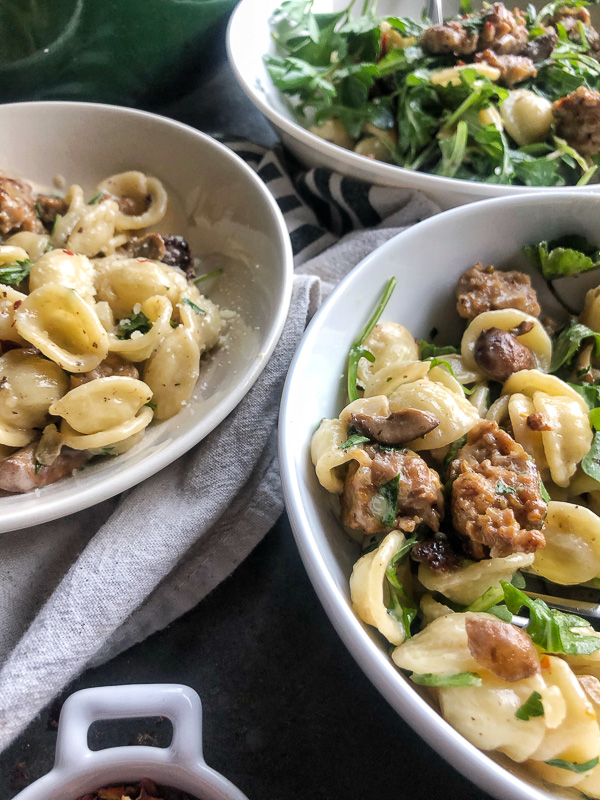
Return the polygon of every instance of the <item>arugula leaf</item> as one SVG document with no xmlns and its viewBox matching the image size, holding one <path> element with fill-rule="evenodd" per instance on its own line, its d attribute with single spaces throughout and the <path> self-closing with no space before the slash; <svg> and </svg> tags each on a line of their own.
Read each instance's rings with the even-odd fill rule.
<svg viewBox="0 0 600 800">
<path fill-rule="evenodd" d="M 116 335 L 118 339 L 130 339 L 132 335 L 135 331 L 139 331 L 142 335 L 147 333 L 152 329 L 152 324 L 145 314 L 141 311 L 135 314 L 132 314 L 130 318 L 122 319 L 119 323 Z"/>
<path fill-rule="evenodd" d="M 523 251 L 540 269 L 545 279 L 551 280 L 561 277 L 574 276 L 600 267 L 600 251 L 596 248 L 584 237 L 572 234 L 550 242 L 543 241 L 538 244 L 525 247 Z"/>
<path fill-rule="evenodd" d="M 600 482 L 600 431 L 596 430 L 592 442 L 590 449 L 581 462 L 581 466 L 584 473 L 595 480 Z"/>
<path fill-rule="evenodd" d="M 387 527 L 391 527 L 394 525 L 397 513 L 399 482 L 399 475 L 396 476 L 378 488 L 378 494 L 382 496 L 387 502 L 387 510 L 381 517 L 381 523 Z"/>
<path fill-rule="evenodd" d="M 413 536 L 405 540 L 390 562 L 390 566 L 397 566 L 401 564 L 405 559 L 412 549 L 418 540 L 417 536 Z"/>
<path fill-rule="evenodd" d="M 596 383 L 588 384 L 578 384 L 569 382 L 568 385 L 584 398 L 590 410 L 600 407 L 600 384 Z"/>
<path fill-rule="evenodd" d="M 600 761 L 600 757 L 597 757 L 585 763 L 580 763 L 572 762 L 556 758 L 544 762 L 549 765 L 571 771 L 577 773 L 583 773 L 591 770 L 598 765 Z"/>
<path fill-rule="evenodd" d="M 206 315 L 206 311 L 200 308 L 193 302 L 187 298 L 184 298 L 182 302 L 190 307 L 197 314 L 201 316 L 202 316 Z"/>
<path fill-rule="evenodd" d="M 526 722 L 531 718 L 539 717 L 544 715 L 544 711 L 541 694 L 537 691 L 533 691 L 526 701 L 523 703 L 515 713 L 515 717 Z"/>
<path fill-rule="evenodd" d="M 449 450 L 443 460 L 443 466 L 442 464 L 443 473 L 447 471 L 452 461 L 457 457 L 459 450 L 463 447 L 467 440 L 466 434 L 450 444 Z"/>
<path fill-rule="evenodd" d="M 438 366 L 442 366 L 448 370 L 452 377 L 460 383 L 457 378 L 452 367 L 448 361 L 443 359 L 434 358 L 423 359 L 430 362 L 429 370 L 433 369 L 433 368 Z M 467 396 L 474 393 L 475 388 L 470 389 L 465 386 L 461 384 L 461 387 Z"/>
<path fill-rule="evenodd" d="M 195 285 L 203 281 L 219 276 L 223 273 L 223 269 L 219 268 L 210 271 L 194 278 L 192 281 Z"/>
<path fill-rule="evenodd" d="M 499 586 L 493 586 L 488 589 L 477 599 L 463 609 L 464 612 L 485 612 L 494 607 L 504 598 L 504 594 L 503 589 Z"/>
<path fill-rule="evenodd" d="M 105 192 L 101 191 L 90 200 L 88 201 L 88 205 L 94 205 L 98 203 L 105 194 Z"/>
<path fill-rule="evenodd" d="M 33 264 L 29 259 L 24 259 L 22 260 L 18 260 L 14 263 L 3 265 L 0 269 L 0 284 L 9 285 L 15 287 L 22 283 L 29 275 L 32 268 Z"/>
<path fill-rule="evenodd" d="M 157 403 L 156 403 L 152 401 L 148 401 L 145 405 L 146 406 L 150 408 L 152 409 L 150 410 L 156 411 L 157 409 Z"/>
<path fill-rule="evenodd" d="M 508 485 L 501 479 L 497 483 L 495 493 L 500 495 L 517 494 L 517 490 L 514 488 Z"/>
<path fill-rule="evenodd" d="M 540 493 L 543 500 L 547 503 L 551 501 L 551 498 L 541 478 L 541 476 L 539 480 L 540 484 Z"/>
<path fill-rule="evenodd" d="M 360 434 L 354 426 L 350 426 L 348 430 L 348 437 L 346 441 L 339 446 L 339 449 L 346 450 L 359 444 L 370 441 L 370 439 Z"/>
<path fill-rule="evenodd" d="M 504 581 L 499 581 L 504 591 L 505 602 L 508 609 L 512 614 L 518 614 L 524 605 L 529 609 L 530 617 L 526 631 L 534 643 L 546 652 L 551 653 L 578 655 L 587 655 L 600 649 L 600 637 L 573 632 L 572 628 L 589 628 L 589 623 L 585 620 L 574 615 L 564 613 L 550 607 L 540 599 L 533 600 L 514 586 Z"/>
<path fill-rule="evenodd" d="M 411 632 L 410 627 L 417 614 L 417 608 L 414 602 L 407 593 L 403 585 L 398 579 L 395 566 L 400 556 L 397 553 L 393 560 L 386 570 L 386 577 L 388 584 L 389 597 L 388 612 L 392 617 L 403 625 L 406 640 L 411 637 Z"/>
<path fill-rule="evenodd" d="M 410 679 L 419 685 L 442 687 L 474 687 L 482 685 L 482 679 L 477 673 L 469 672 L 452 674 L 438 674 L 428 673 L 424 674 L 412 673 Z"/>
<path fill-rule="evenodd" d="M 553 343 L 553 350 L 550 368 L 550 372 L 554 372 L 563 365 L 571 363 L 574 356 L 580 348 L 584 340 L 594 338 L 594 355 L 600 355 L 600 334 L 575 320 L 571 320 L 569 326 L 562 331 L 555 339 Z"/>
<path fill-rule="evenodd" d="M 387 283 L 383 294 L 373 314 L 357 340 L 350 348 L 348 360 L 348 395 L 351 402 L 358 399 L 357 384 L 357 379 L 358 363 L 363 356 L 372 363 L 376 360 L 372 353 L 362 346 L 364 342 L 370 334 L 380 318 L 393 292 L 396 285 L 396 280 L 393 276 Z"/>
<path fill-rule="evenodd" d="M 494 605 L 491 608 L 487 609 L 487 613 L 493 614 L 495 616 L 505 622 L 512 622 L 512 615 L 505 605 Z"/>
<path fill-rule="evenodd" d="M 422 339 L 419 342 L 421 359 L 426 360 L 440 356 L 452 354 L 458 354 L 459 350 L 455 347 L 450 345 L 441 347 Z"/>
<path fill-rule="evenodd" d="M 450 138 L 440 139 L 439 146 L 442 153 L 442 160 L 435 173 L 444 177 L 454 177 L 462 163 L 464 158 L 467 144 L 468 130 L 467 124 L 464 120 L 460 120 L 457 124 L 455 133 Z"/>
</svg>

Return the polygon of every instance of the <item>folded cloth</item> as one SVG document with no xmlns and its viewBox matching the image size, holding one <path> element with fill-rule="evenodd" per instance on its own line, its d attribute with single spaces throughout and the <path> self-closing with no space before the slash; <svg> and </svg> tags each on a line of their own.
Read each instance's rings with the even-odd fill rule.
<svg viewBox="0 0 600 800">
<path fill-rule="evenodd" d="M 419 193 L 372 187 L 318 168 L 303 173 L 281 150 L 268 151 L 255 144 L 238 140 L 225 142 L 252 166 L 275 196 L 288 224 L 297 266 L 291 310 L 279 344 L 256 384 L 232 414 L 211 434 L 177 462 L 123 495 L 61 520 L 0 536 L 0 746 L 2 750 L 44 706 L 87 666 L 100 663 L 160 629 L 194 606 L 246 557 L 274 523 L 283 510 L 276 451 L 276 430 L 279 400 L 288 367 L 307 323 L 324 295 L 369 252 L 402 229 L 439 210 Z"/>
</svg>

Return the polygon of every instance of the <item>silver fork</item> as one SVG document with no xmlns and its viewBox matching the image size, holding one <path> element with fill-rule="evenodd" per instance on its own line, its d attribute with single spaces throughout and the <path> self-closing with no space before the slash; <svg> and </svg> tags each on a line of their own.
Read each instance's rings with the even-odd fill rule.
<svg viewBox="0 0 600 800">
<path fill-rule="evenodd" d="M 525 593 L 532 599 L 541 599 L 551 607 L 569 613 L 591 620 L 600 620 L 600 590 L 591 587 L 579 586 L 562 586 L 552 583 L 532 574 L 521 573 L 526 581 Z"/>
<path fill-rule="evenodd" d="M 426 0 L 426 12 L 429 19 L 431 20 L 432 24 L 441 24 L 443 21 L 443 15 L 442 0 Z"/>
</svg>

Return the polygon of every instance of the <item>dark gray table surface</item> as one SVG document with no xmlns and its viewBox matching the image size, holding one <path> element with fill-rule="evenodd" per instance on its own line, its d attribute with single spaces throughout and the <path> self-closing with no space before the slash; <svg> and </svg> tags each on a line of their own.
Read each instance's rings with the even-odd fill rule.
<svg viewBox="0 0 600 800">
<path fill-rule="evenodd" d="M 191 611 L 164 630 L 102 666 L 84 672 L 0 757 L 0 800 L 9 800 L 24 786 L 47 772 L 53 764 L 57 717 L 62 701 L 75 690 L 100 685 L 165 682 L 184 683 L 197 690 L 203 701 L 206 762 L 238 785 L 253 800 L 350 800 L 381 797 L 409 800 L 486 800 L 487 796 L 455 771 L 404 723 L 368 681 L 343 645 L 321 607 L 300 560 L 285 514 L 249 558 L 220 586 Z M 236 133 L 270 145 L 276 140 L 271 128 L 240 91 L 225 60 L 222 43 L 195 91 L 182 100 L 156 110 L 208 132 Z M 94 734 L 95 746 L 162 742 L 168 736 L 165 722 L 127 722 L 103 724 Z"/>
</svg>

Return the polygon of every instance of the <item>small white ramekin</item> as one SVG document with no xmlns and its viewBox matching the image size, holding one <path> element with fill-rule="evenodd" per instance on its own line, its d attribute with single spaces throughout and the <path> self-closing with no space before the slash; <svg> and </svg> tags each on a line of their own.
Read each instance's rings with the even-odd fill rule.
<svg viewBox="0 0 600 800">
<path fill-rule="evenodd" d="M 55 763 L 51 771 L 22 791 L 14 800 L 73 800 L 87 793 L 115 783 L 132 784 L 146 777 L 157 783 L 179 789 L 200 800 L 247 800 L 246 796 L 231 783 L 205 763 L 202 751 L 202 709 L 199 695 L 189 687 L 172 684 L 150 684 L 101 687 L 82 690 L 71 695 L 64 704 L 59 721 Z M 173 724 L 173 739 L 168 748 L 140 746 L 115 747 L 99 751 L 90 750 L 87 743 L 89 726 L 99 720 L 150 716 L 166 716 Z"/>
</svg>

